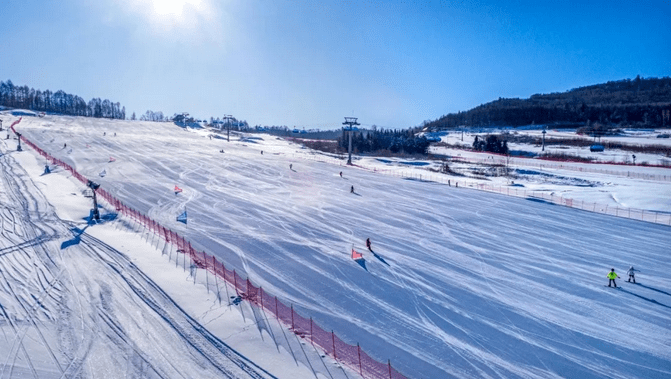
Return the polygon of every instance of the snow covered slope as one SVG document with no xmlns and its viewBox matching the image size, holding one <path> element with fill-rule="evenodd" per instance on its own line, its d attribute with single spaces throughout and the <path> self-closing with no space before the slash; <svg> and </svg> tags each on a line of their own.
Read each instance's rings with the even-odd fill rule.
<svg viewBox="0 0 671 379">
<path fill-rule="evenodd" d="M 381 362 L 390 359 L 397 370 L 415 378 L 478 377 L 626 377 L 659 378 L 671 376 L 671 287 L 669 283 L 671 234 L 669 227 L 596 214 L 530 200 L 386 176 L 297 158 L 306 152 L 271 136 L 226 140 L 208 138 L 206 131 L 187 130 L 168 124 L 48 116 L 42 119 L 26 118 L 17 127 L 26 137 L 91 178 L 97 177 L 102 186 L 127 203 L 186 236 L 198 248 L 214 254 L 230 266 L 246 272 L 254 283 L 289 303 L 327 329 L 333 329 L 345 342 L 356 343 Z M 606 274 L 613 266 L 621 276 L 631 264 L 641 270 L 638 285 L 624 283 L 617 290 L 604 287 Z M 365 264 L 359 265 L 348 257 L 352 246 L 365 254 Z M 176 222 L 174 218 L 186 208 L 189 213 L 188 227 Z M 375 254 L 364 252 L 363 241 L 370 236 Z M 175 184 L 185 191 L 175 196 Z M 104 168 L 106 177 L 97 176 Z"/>
</svg>

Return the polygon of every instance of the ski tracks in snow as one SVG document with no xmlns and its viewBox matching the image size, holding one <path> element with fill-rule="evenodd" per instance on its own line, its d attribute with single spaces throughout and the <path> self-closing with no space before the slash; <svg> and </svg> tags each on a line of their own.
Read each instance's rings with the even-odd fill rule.
<svg viewBox="0 0 671 379">
<path fill-rule="evenodd" d="M 137 376 L 149 378 L 210 377 L 269 379 L 274 377 L 226 345 L 189 316 L 121 253 L 85 233 L 86 226 L 79 222 L 61 221 L 28 175 L 8 153 L 0 157 L 2 204 L 0 208 L 0 310 L 0 378 L 27 377 L 110 377 Z"/>
</svg>

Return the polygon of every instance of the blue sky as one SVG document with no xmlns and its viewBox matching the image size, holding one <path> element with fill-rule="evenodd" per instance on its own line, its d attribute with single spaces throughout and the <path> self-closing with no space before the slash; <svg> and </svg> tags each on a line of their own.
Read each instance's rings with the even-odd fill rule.
<svg viewBox="0 0 671 379">
<path fill-rule="evenodd" d="M 0 79 L 40 89 L 61 90 L 89 99 L 95 96 L 117 101 L 139 115 L 149 109 L 170 114 L 186 111 L 201 118 L 231 114 L 254 125 L 282 125 L 310 128 L 337 128 L 346 116 L 357 116 L 362 124 L 404 129 L 458 110 L 465 110 L 500 97 L 527 97 L 536 93 L 560 92 L 580 86 L 633 77 L 671 76 L 671 0 L 655 1 L 409 1 L 161 0 L 62 0 L 58 1 L 4 0 L 0 2 Z"/>
</svg>

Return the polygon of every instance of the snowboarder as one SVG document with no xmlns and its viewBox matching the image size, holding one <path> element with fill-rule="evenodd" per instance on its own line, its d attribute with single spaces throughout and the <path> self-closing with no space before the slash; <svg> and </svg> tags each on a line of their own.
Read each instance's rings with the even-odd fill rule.
<svg viewBox="0 0 671 379">
<path fill-rule="evenodd" d="M 342 179 L 342 170 L 339 174 Z"/>
<path fill-rule="evenodd" d="M 349 192 L 354 193 L 354 188 L 352 184 L 351 189 L 351 191 Z"/>
<path fill-rule="evenodd" d="M 619 277 L 615 272 L 613 267 L 610 272 L 609 272 L 607 276 L 609 280 L 608 288 L 609 287 L 611 287 L 611 281 L 615 288 L 617 288 L 617 286 L 615 280 L 616 278 L 620 278 Z"/>
<path fill-rule="evenodd" d="M 367 245 L 368 250 L 372 252 L 371 243 L 370 238 L 367 238 L 366 243 L 366 247 Z"/>
<path fill-rule="evenodd" d="M 106 136 L 106 132 L 105 131 L 103 135 Z"/>
<path fill-rule="evenodd" d="M 290 164 L 290 168 L 292 171 L 292 164 Z"/>
<path fill-rule="evenodd" d="M 261 149 L 261 155 L 263 155 L 263 151 Z"/>
<path fill-rule="evenodd" d="M 632 282 L 632 280 L 634 284 L 636 283 L 635 278 L 635 272 L 640 272 L 640 270 L 636 270 L 633 266 L 630 266 L 630 268 L 627 272 L 629 278 L 628 278 L 627 282 Z"/>
<path fill-rule="evenodd" d="M 63 149 L 65 149 L 67 145 L 65 142 L 64 145 Z"/>
</svg>

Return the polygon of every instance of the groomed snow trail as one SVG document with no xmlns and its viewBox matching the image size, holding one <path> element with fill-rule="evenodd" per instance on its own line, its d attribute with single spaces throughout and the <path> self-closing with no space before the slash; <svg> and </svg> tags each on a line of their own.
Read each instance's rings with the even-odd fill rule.
<svg viewBox="0 0 671 379">
<path fill-rule="evenodd" d="M 383 363 L 389 358 L 398 370 L 415 378 L 498 377 L 662 378 L 671 376 L 671 287 L 669 283 L 671 234 L 669 227 L 595 214 L 536 201 L 411 180 L 406 180 L 300 159 L 307 152 L 271 136 L 241 140 L 208 139 L 206 132 L 181 129 L 171 124 L 100 120 L 50 116 L 44 119 L 26 118 L 19 129 L 31 140 L 93 179 L 105 167 L 107 175 L 98 181 L 122 201 L 186 236 L 196 247 L 217 255 L 227 266 L 247 273 L 251 280 L 327 329 L 332 329 L 349 344 L 360 342 L 363 349 Z M 606 288 L 606 274 L 613 266 L 622 277 L 631 264 L 642 270 L 638 285 L 621 283 L 618 290 Z M 365 253 L 365 265 L 359 265 L 348 257 L 352 246 Z M 186 206 L 190 223 L 185 227 L 174 219 Z M 364 251 L 365 238 L 371 237 L 375 254 Z M 175 196 L 174 184 L 185 190 Z M 61 148 L 66 141 L 71 152 Z M 109 164 L 110 155 L 118 160 Z"/>
<path fill-rule="evenodd" d="M 0 160 L 0 327 L 0 378 L 87 378 L 91 377 L 194 378 L 214 377 L 263 379 L 273 377 L 228 346 L 183 312 L 179 306 L 123 255 L 103 242 L 84 233 L 87 223 L 61 220 L 28 175 L 4 148 Z"/>
</svg>

